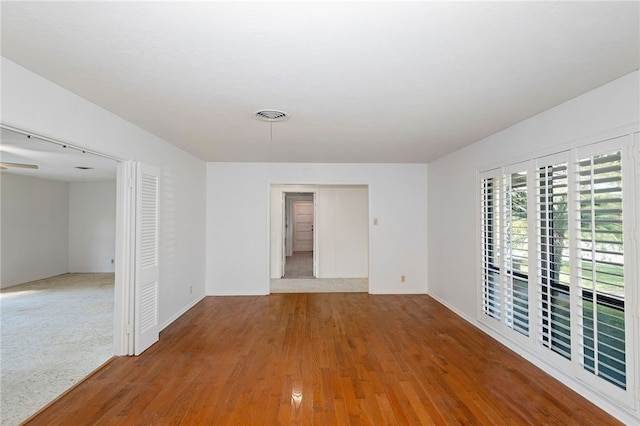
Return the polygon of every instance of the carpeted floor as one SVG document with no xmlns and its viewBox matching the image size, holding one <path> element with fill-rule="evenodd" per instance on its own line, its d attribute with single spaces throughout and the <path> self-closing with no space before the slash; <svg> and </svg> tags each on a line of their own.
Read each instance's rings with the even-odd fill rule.
<svg viewBox="0 0 640 426">
<path fill-rule="evenodd" d="M 306 293 L 339 292 L 368 292 L 368 278 L 329 278 L 317 279 L 313 277 L 313 252 L 308 252 L 294 252 L 293 255 L 286 258 L 285 274 L 283 279 L 272 279 L 270 282 L 270 289 L 271 293 Z"/>
<path fill-rule="evenodd" d="M 270 282 L 270 289 L 271 293 L 305 293 L 350 292 L 368 292 L 368 278 L 336 278 L 316 279 L 312 278 L 308 279 L 295 279 L 272 279 Z"/>
<path fill-rule="evenodd" d="M 113 356 L 114 274 L 66 274 L 59 276 L 11 287 L 0 291 L 0 370 L 0 417 L 2 426 L 17 425 L 85 377 Z"/>
</svg>

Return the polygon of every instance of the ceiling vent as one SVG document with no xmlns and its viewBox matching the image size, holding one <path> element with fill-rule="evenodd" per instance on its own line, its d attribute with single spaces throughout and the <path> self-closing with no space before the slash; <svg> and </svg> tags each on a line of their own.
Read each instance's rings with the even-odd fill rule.
<svg viewBox="0 0 640 426">
<path fill-rule="evenodd" d="M 275 122 L 284 121 L 288 119 L 289 115 L 285 112 L 277 110 L 260 110 L 255 113 L 255 117 L 260 120 L 270 122 Z"/>
</svg>

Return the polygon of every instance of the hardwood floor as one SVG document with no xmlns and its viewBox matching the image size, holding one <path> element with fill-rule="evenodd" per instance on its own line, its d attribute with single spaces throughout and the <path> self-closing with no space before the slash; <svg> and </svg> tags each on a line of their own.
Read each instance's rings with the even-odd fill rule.
<svg viewBox="0 0 640 426">
<path fill-rule="evenodd" d="M 516 424 L 579 425 L 619 424 L 615 419 L 467 323 L 428 296 L 392 295 L 388 296 L 357 293 L 280 294 L 252 297 L 208 297 L 161 333 L 160 341 L 140 356 L 117 358 L 30 421 L 30 425 L 75 424 L 218 424 L 275 425 L 279 424 L 374 425 L 435 424 L 512 425 Z"/>
</svg>

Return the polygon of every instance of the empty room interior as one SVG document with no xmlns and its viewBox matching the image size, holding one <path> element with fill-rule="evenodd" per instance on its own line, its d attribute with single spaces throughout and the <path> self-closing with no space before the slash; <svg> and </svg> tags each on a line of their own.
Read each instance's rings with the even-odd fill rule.
<svg viewBox="0 0 640 426">
<path fill-rule="evenodd" d="M 2 426 L 52 424 L 640 424 L 640 90 L 640 3 L 636 1 L 552 2 L 33 2 L 1 1 L 1 235 L 0 304 L 1 350 L 0 417 Z M 79 368 L 71 374 L 56 360 L 41 377 L 34 369 L 54 354 Z"/>
</svg>

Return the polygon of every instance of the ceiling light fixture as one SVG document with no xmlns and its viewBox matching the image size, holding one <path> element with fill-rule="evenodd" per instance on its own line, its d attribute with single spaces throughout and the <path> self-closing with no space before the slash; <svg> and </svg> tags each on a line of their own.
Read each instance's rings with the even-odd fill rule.
<svg viewBox="0 0 640 426">
<path fill-rule="evenodd" d="M 19 168 L 34 169 L 38 169 L 38 166 L 33 164 L 14 163 L 10 162 L 0 162 L 0 167 L 3 167 L 3 169 L 10 168 L 8 167 Z"/>
<path fill-rule="evenodd" d="M 266 110 L 260 110 L 255 113 L 256 118 L 262 121 L 266 121 L 271 123 L 270 128 L 270 140 L 272 140 L 273 134 L 273 122 L 278 122 L 287 120 L 289 117 L 288 113 L 278 110 L 273 110 L 270 109 Z"/>
</svg>

